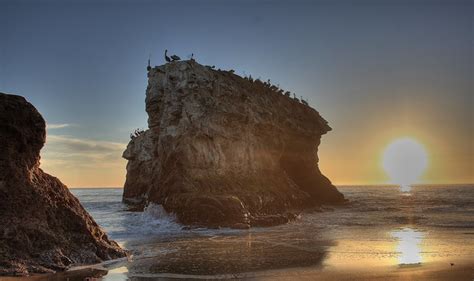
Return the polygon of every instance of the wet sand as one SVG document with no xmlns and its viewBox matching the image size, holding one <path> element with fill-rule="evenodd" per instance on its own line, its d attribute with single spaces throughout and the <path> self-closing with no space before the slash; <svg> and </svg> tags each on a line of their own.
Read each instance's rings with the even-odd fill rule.
<svg viewBox="0 0 474 281">
<path fill-rule="evenodd" d="M 140 261 L 140 265 L 142 273 L 138 271 L 134 273 L 128 272 L 127 266 L 127 262 L 119 262 L 108 266 L 98 265 L 92 266 L 79 269 L 77 268 L 67 272 L 56 274 L 39 275 L 21 278 L 9 277 L 0 277 L 2 281 L 16 281 L 20 280 L 41 281 L 49 280 L 54 281 L 64 280 L 75 281 L 83 280 L 90 278 L 89 280 L 120 281 L 119 280 L 143 281 L 154 280 L 283 280 L 324 280 L 333 281 L 366 280 L 372 281 L 379 280 L 389 281 L 414 280 L 447 281 L 445 280 L 470 281 L 474 280 L 474 262 L 471 260 L 456 260 L 453 266 L 445 262 L 435 262 L 418 265 L 402 266 L 366 266 L 362 265 L 355 267 L 348 268 L 330 267 L 301 267 L 232 274 L 223 274 L 211 275 L 203 274 L 199 275 L 189 274 L 158 273 L 152 274 L 147 272 L 151 263 L 145 259 Z"/>
<path fill-rule="evenodd" d="M 369 266 L 358 268 L 343 269 L 339 268 L 327 268 L 323 270 L 316 271 L 309 269 L 297 269 L 287 270 L 283 272 L 276 272 L 262 273 L 262 275 L 250 278 L 250 280 L 322 280 L 334 281 L 365 280 L 382 280 L 386 281 L 405 280 L 416 280 L 445 281 L 449 280 L 470 281 L 474 280 L 474 261 L 470 260 L 460 260 L 455 262 L 453 267 L 450 263 L 440 262 L 434 262 L 421 265 L 407 266 L 387 266 L 383 267 Z"/>
</svg>

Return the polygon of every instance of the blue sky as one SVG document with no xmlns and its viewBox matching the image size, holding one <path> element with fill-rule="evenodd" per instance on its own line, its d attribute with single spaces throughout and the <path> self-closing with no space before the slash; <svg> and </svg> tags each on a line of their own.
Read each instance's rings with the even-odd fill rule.
<svg viewBox="0 0 474 281">
<path fill-rule="evenodd" d="M 120 159 L 121 150 L 128 141 L 129 133 L 138 127 L 146 127 L 147 117 L 144 104 L 146 84 L 146 62 L 151 52 L 153 65 L 162 65 L 164 48 L 184 58 L 193 52 L 198 62 L 266 79 L 302 96 L 328 120 L 334 131 L 324 137 L 321 152 L 322 169 L 337 183 L 384 182 L 384 176 L 375 164 L 385 144 L 398 136 L 411 135 L 428 147 L 433 160 L 426 182 L 468 182 L 473 180 L 473 53 L 473 1 L 363 1 L 73 1 L 0 1 L 0 91 L 23 95 L 39 109 L 51 127 L 47 130 L 51 140 L 43 152 L 43 160 L 46 170 L 58 176 L 71 186 L 120 186 L 125 174 L 125 161 Z"/>
</svg>

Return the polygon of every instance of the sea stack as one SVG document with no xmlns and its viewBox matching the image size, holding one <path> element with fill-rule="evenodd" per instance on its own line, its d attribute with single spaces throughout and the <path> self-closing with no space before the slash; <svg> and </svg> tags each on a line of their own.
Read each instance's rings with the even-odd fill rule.
<svg viewBox="0 0 474 281">
<path fill-rule="evenodd" d="M 0 275 L 27 275 L 33 273 L 43 273 L 59 271 L 74 265 L 92 264 L 107 260 L 126 256 L 126 252 L 113 241 L 109 240 L 107 236 L 60 180 L 40 170 L 40 150 L 44 145 L 46 136 L 45 121 L 35 107 L 20 96 L 0 93 Z"/>
<path fill-rule="evenodd" d="M 185 225 L 245 228 L 253 226 L 266 226 L 286 223 L 302 210 L 323 204 L 344 202 L 344 197 L 319 170 L 317 153 L 322 135 L 331 130 L 326 120 L 314 109 L 282 94 L 276 88 L 260 81 L 241 77 L 230 71 L 215 70 L 211 67 L 202 65 L 193 60 L 167 63 L 153 68 L 148 72 L 148 86 L 146 92 L 146 107 L 149 129 L 133 137 L 122 156 L 128 160 L 126 180 L 123 197 L 124 202 L 142 207 L 152 204 L 160 204 L 167 212 L 175 214 L 178 220 Z"/>
</svg>

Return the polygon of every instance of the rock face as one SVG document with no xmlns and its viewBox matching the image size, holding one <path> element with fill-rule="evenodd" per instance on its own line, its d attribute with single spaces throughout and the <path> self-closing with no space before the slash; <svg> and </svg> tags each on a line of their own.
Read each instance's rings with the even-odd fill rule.
<svg viewBox="0 0 474 281">
<path fill-rule="evenodd" d="M 171 63 L 153 68 L 148 73 L 148 85 L 146 93 L 146 107 L 149 129 L 131 140 L 122 157 L 129 159 L 123 198 L 124 202 L 145 206 L 150 203 L 162 204 L 166 211 L 174 213 L 182 224 L 214 227 L 219 226 L 242 227 L 285 223 L 303 209 L 318 206 L 323 203 L 339 203 L 344 201 L 344 197 L 319 170 L 317 152 L 321 137 L 331 129 L 317 111 L 306 105 L 277 91 L 268 84 L 235 75 L 232 71 L 217 71 L 191 60 Z"/>
<path fill-rule="evenodd" d="M 65 269 L 71 265 L 98 263 L 104 260 L 127 256 L 125 252 L 113 241 L 109 240 L 107 236 L 84 209 L 79 202 L 58 179 L 45 173 L 39 168 L 40 150 L 44 145 L 46 134 L 44 120 L 38 111 L 22 97 L 0 93 L 0 275 L 26 275 L 30 273 L 52 272 Z"/>
</svg>

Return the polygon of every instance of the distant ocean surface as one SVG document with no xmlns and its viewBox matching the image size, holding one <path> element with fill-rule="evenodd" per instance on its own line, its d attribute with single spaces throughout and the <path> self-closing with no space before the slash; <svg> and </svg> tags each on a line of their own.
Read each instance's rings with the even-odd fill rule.
<svg viewBox="0 0 474 281">
<path fill-rule="evenodd" d="M 305 213 L 295 221 L 285 225 L 267 228 L 253 228 L 249 230 L 215 229 L 201 229 L 185 230 L 158 205 L 151 206 L 143 212 L 129 212 L 125 205 L 121 203 L 122 189 L 70 189 L 100 226 L 106 230 L 109 236 L 134 254 L 133 261 L 110 271 L 103 276 L 104 280 L 125 280 L 131 277 L 212 277 L 297 267 L 326 268 L 349 268 L 361 263 L 376 266 L 387 266 L 421 265 L 428 262 L 474 259 L 474 185 L 423 186 L 413 186 L 410 192 L 401 192 L 399 187 L 378 186 L 342 186 L 338 188 L 351 203 L 344 206 L 326 206 L 323 212 Z"/>
</svg>

